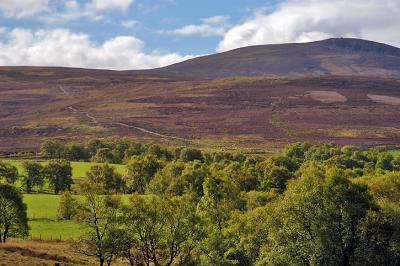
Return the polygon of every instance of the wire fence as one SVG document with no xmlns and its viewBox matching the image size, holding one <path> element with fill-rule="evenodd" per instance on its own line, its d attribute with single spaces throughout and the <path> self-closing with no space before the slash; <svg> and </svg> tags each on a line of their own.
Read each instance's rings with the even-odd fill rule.
<svg viewBox="0 0 400 266">
<path fill-rule="evenodd" d="M 50 235 L 34 234 L 30 234 L 27 236 L 23 237 L 23 240 L 43 241 L 50 241 L 59 242 L 68 240 L 69 238 L 66 237 L 60 234 L 61 235 Z"/>
</svg>

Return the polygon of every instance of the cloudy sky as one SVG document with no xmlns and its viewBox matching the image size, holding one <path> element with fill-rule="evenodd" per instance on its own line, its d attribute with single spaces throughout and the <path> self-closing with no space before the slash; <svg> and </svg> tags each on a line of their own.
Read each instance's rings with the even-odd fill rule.
<svg viewBox="0 0 400 266">
<path fill-rule="evenodd" d="M 64 66 L 75 67 L 120 69 L 138 69 L 158 67 L 181 61 L 196 56 L 219 52 L 250 45 L 293 42 L 304 42 L 334 37 L 357 37 L 386 43 L 400 47 L 400 0 L 226 0 L 58 0 L 0 0 L 0 65 Z"/>
</svg>

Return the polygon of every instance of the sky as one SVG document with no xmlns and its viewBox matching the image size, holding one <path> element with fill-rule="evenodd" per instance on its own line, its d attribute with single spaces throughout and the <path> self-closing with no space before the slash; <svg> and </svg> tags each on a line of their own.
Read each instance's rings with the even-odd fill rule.
<svg viewBox="0 0 400 266">
<path fill-rule="evenodd" d="M 315 41 L 333 37 L 353 37 L 381 42 L 400 47 L 400 0 L 228 0 L 43 0 L 0 0 L 0 65 L 51 66 L 59 66 L 122 70 L 129 69 L 143 69 L 160 67 L 203 55 L 226 51 L 237 48 L 252 45 Z"/>
</svg>

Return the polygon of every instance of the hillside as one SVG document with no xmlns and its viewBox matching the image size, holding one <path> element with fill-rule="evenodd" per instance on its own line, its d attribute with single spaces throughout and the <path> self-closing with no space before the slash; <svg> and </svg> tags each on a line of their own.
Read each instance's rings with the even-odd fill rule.
<svg viewBox="0 0 400 266">
<path fill-rule="evenodd" d="M 93 137 L 106 137 L 113 138 L 128 136 L 140 140 L 172 143 L 178 145 L 187 144 L 208 148 L 224 147 L 230 149 L 247 148 L 253 151 L 278 148 L 289 142 L 306 140 L 313 141 L 332 141 L 340 144 L 379 145 L 400 145 L 400 60 L 399 49 L 386 45 L 354 39 L 331 39 L 326 41 L 303 44 L 270 45 L 244 48 L 221 54 L 195 59 L 161 69 L 146 71 L 119 71 L 40 67 L 0 67 L 0 152 L 37 150 L 39 143 L 47 138 L 80 141 Z M 207 79 L 225 75 L 234 77 Z"/>
<path fill-rule="evenodd" d="M 393 77 L 400 78 L 400 49 L 388 45 L 365 40 L 345 38 L 335 38 L 316 42 L 287 44 L 252 46 L 212 55 L 197 58 L 162 68 L 143 72 L 151 74 L 173 75 L 182 77 L 201 78 L 206 79 L 233 76 L 245 76 L 276 75 L 280 76 L 293 75 L 339 75 Z"/>
</svg>

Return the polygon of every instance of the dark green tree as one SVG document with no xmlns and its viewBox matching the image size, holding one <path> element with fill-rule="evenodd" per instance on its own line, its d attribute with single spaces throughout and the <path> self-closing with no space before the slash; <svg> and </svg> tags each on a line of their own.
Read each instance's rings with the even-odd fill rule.
<svg viewBox="0 0 400 266">
<path fill-rule="evenodd" d="M 72 174 L 72 168 L 69 161 L 61 160 L 53 160 L 48 163 L 44 168 L 44 172 L 47 179 L 49 183 L 50 188 L 53 190 L 55 194 L 59 194 L 59 192 L 68 191 L 70 190 L 73 183 Z"/>
<path fill-rule="evenodd" d="M 0 161 L 0 181 L 2 181 L 9 184 L 14 184 L 18 178 L 18 171 L 16 167 L 8 163 Z"/>
<path fill-rule="evenodd" d="M 28 235 L 28 222 L 26 210 L 26 206 L 22 200 L 22 195 L 18 192 L 16 188 L 6 184 L 4 185 L 0 184 L 0 243 L 5 243 L 9 237 L 23 237 Z"/>
<path fill-rule="evenodd" d="M 22 182 L 25 188 L 26 193 L 31 193 L 34 186 L 35 187 L 36 186 L 40 188 L 44 185 L 44 174 L 43 170 L 44 168 L 40 163 L 29 161 L 24 161 L 22 165 L 22 166 L 24 170 L 24 174 L 22 177 Z"/>
<path fill-rule="evenodd" d="M 145 156 L 133 156 L 127 165 L 126 172 L 123 178 L 126 185 L 127 191 L 130 192 L 144 193 L 148 184 L 154 176 L 158 170 L 162 168 L 161 162 L 153 156 L 147 155 Z"/>
<path fill-rule="evenodd" d="M 89 180 L 95 183 L 97 183 L 102 184 L 105 190 L 110 192 L 119 193 L 123 191 L 124 189 L 124 183 L 122 179 L 122 176 L 118 173 L 117 173 L 115 168 L 108 165 L 109 164 L 105 164 L 103 165 L 95 165 L 91 167 L 89 172 L 86 173 L 87 176 Z"/>
</svg>

